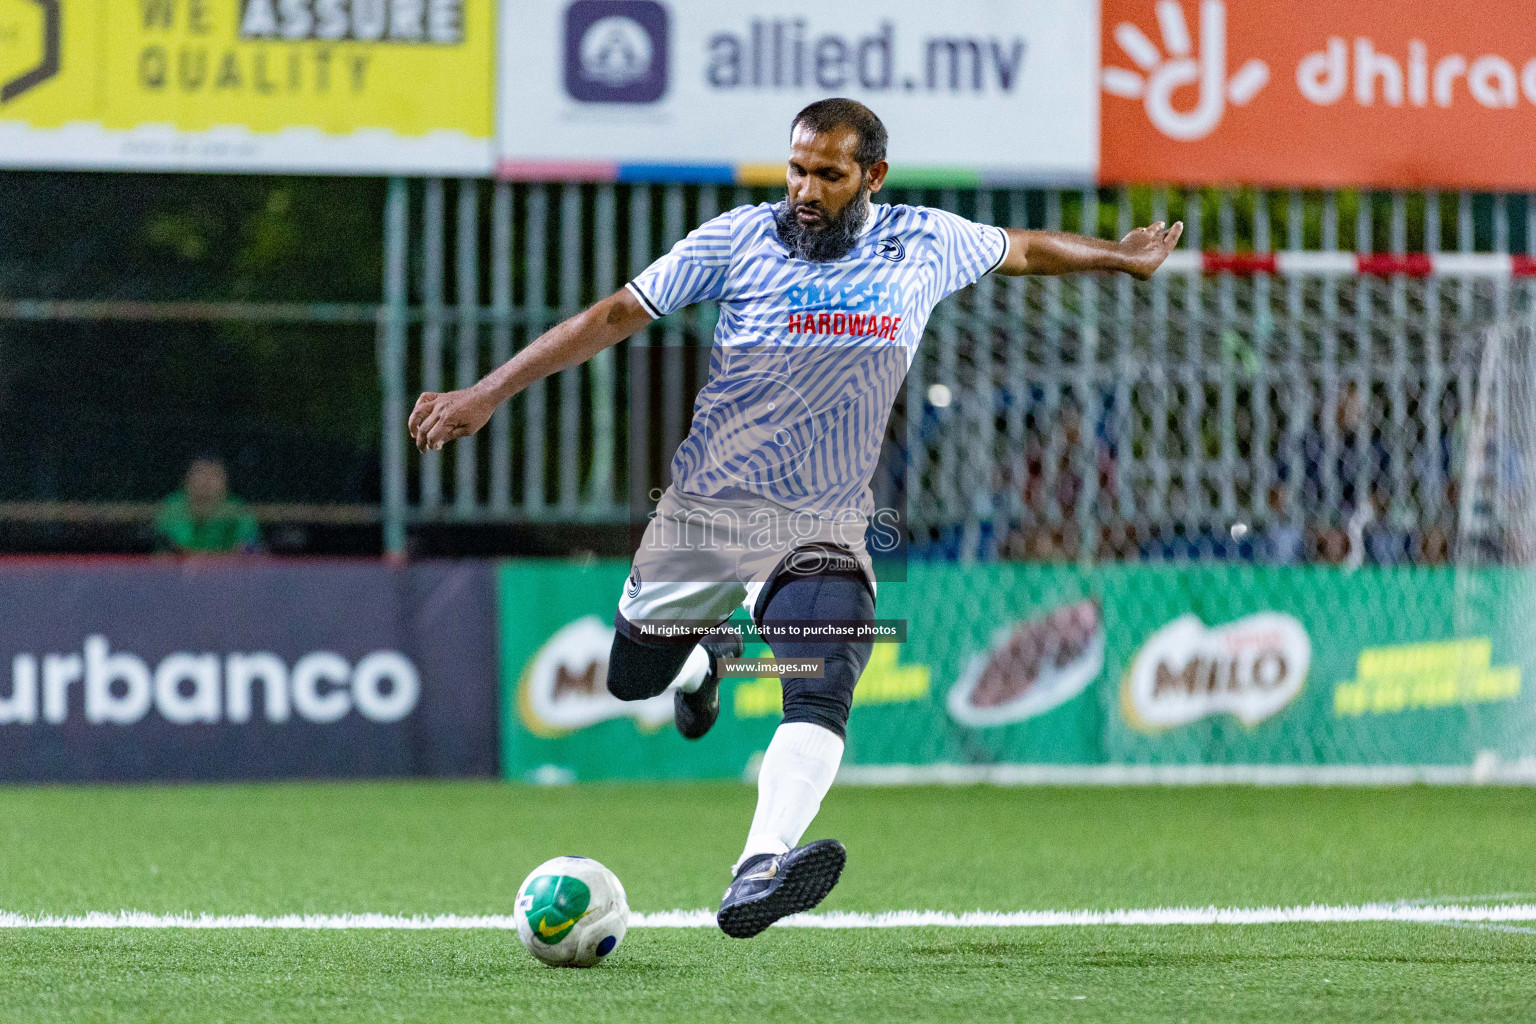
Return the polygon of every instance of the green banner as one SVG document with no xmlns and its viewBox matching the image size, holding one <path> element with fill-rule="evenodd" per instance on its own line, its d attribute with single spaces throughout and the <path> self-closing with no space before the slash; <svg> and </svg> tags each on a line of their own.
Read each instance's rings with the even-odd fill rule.
<svg viewBox="0 0 1536 1024">
<path fill-rule="evenodd" d="M 1001 563 L 981 565 L 913 564 L 905 582 L 880 584 L 878 616 L 908 622 L 905 644 L 878 644 L 857 689 L 844 764 L 856 766 L 957 764 L 1326 766 L 1455 765 L 1536 758 L 1536 707 L 1529 682 L 1536 671 L 1536 575 L 1524 571 L 1385 568 L 1107 565 L 1084 569 L 1068 565 Z M 604 687 L 614 608 L 629 567 L 624 562 L 511 561 L 501 564 L 499 587 L 504 704 L 503 761 L 508 777 L 536 780 L 739 777 L 764 750 L 780 717 L 777 679 L 729 679 L 723 683 L 721 721 L 706 739 L 686 742 L 671 727 L 671 694 L 627 705 L 612 698 Z M 749 645 L 748 656 L 769 654 L 765 645 Z"/>
</svg>

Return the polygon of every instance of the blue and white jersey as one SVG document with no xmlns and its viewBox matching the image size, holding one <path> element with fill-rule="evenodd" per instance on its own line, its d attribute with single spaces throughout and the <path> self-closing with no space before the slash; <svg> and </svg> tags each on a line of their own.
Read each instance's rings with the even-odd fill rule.
<svg viewBox="0 0 1536 1024">
<path fill-rule="evenodd" d="M 1009 247 L 1006 231 L 939 210 L 902 205 L 874 205 L 860 239 L 843 259 L 822 263 L 792 258 L 777 236 L 772 204 L 737 207 L 701 225 L 627 285 L 644 307 L 657 318 L 700 300 L 720 302 L 708 381 L 697 397 L 690 432 L 672 459 L 672 485 L 686 494 L 723 499 L 764 499 L 826 518 L 872 512 L 870 486 L 890 412 L 935 304 L 999 266 Z"/>
</svg>

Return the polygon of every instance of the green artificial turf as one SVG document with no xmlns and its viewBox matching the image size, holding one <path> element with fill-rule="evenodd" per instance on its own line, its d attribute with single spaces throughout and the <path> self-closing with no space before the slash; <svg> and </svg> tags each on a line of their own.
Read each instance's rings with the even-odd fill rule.
<svg viewBox="0 0 1536 1024">
<path fill-rule="evenodd" d="M 822 931 L 776 929 L 746 943 L 706 930 L 634 929 L 611 961 L 592 971 L 554 971 L 533 962 L 508 932 L 0 931 L 0 1020 L 30 1021 L 883 1020 L 1394 1020 L 1536 1020 L 1536 926 L 1288 925 Z M 537 789 L 478 783 L 213 787 L 0 789 L 0 910 L 32 914 L 131 909 L 165 913 L 508 913 L 521 878 L 548 856 L 583 852 L 616 870 L 636 911 L 714 906 L 751 814 L 753 791 L 735 784 Z M 1388 790 L 835 788 L 810 836 L 838 836 L 850 849 L 849 869 L 823 909 L 1100 909 L 1210 903 L 1239 906 L 1408 900 L 1536 902 L 1536 794 L 1521 790 Z"/>
</svg>

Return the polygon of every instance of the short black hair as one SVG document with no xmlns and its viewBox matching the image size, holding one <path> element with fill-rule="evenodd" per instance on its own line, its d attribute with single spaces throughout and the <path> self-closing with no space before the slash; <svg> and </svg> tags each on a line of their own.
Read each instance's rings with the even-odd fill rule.
<svg viewBox="0 0 1536 1024">
<path fill-rule="evenodd" d="M 801 110 L 792 121 L 791 131 L 802 125 L 815 134 L 822 134 L 842 128 L 849 128 L 855 131 L 859 140 L 855 155 L 856 162 L 865 170 L 885 158 L 888 138 L 886 128 L 876 114 L 868 107 L 856 100 L 845 98 L 829 98 L 814 102 Z"/>
</svg>

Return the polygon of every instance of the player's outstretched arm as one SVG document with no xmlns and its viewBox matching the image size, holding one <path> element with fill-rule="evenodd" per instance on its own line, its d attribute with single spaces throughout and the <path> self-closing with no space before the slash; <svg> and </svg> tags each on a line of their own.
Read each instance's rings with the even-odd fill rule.
<svg viewBox="0 0 1536 1024">
<path fill-rule="evenodd" d="M 469 389 L 440 393 L 427 391 L 419 397 L 408 419 L 408 430 L 419 451 L 440 450 L 446 442 L 473 434 L 484 426 L 499 405 L 533 383 L 582 362 L 638 332 L 653 319 L 628 289 L 621 289 L 581 313 L 553 327 Z"/>
<path fill-rule="evenodd" d="M 1177 244 L 1182 232 L 1182 222 L 1175 222 L 1170 228 L 1160 221 L 1147 227 L 1136 228 L 1117 243 L 1064 232 L 1009 229 L 1010 249 L 997 272 L 1008 275 L 1056 275 L 1089 271 L 1122 271 L 1142 280 L 1148 279 Z"/>
</svg>

